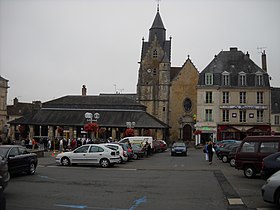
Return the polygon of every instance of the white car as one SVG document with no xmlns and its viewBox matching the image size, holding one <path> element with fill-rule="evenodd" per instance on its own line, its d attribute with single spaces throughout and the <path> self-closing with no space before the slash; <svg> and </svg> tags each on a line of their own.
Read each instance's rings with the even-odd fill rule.
<svg viewBox="0 0 280 210">
<path fill-rule="evenodd" d="M 66 152 L 58 154 L 56 157 L 56 163 L 60 164 L 65 166 L 73 164 L 95 164 L 100 165 L 100 166 L 105 168 L 115 164 L 116 163 L 120 162 L 120 156 L 117 151 L 109 148 L 104 145 L 98 144 L 85 144 L 87 145 L 83 145 L 76 149 L 70 152 Z"/>
<path fill-rule="evenodd" d="M 102 144 L 109 148 L 119 151 L 119 156 L 120 154 L 121 159 L 120 163 L 123 163 L 128 161 L 128 155 L 126 151 L 124 150 L 122 146 L 116 143 L 104 143 L 106 144 Z"/>
<path fill-rule="evenodd" d="M 266 183 L 263 185 L 261 190 L 263 199 L 264 201 L 276 204 L 279 208 L 280 206 L 280 190 L 279 192 L 280 186 L 280 171 L 274 173 L 271 177 L 267 179 Z"/>
</svg>

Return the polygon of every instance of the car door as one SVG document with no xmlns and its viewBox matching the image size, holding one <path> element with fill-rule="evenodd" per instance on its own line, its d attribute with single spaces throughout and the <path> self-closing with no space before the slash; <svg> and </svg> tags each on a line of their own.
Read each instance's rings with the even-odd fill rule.
<svg viewBox="0 0 280 210">
<path fill-rule="evenodd" d="M 8 162 L 9 172 L 12 173 L 18 173 L 24 171 L 25 167 L 25 163 L 22 159 L 19 153 L 18 147 L 12 147 L 9 152 L 8 155 Z"/>
<path fill-rule="evenodd" d="M 74 163 L 84 164 L 87 163 L 88 159 L 87 161 L 87 157 L 88 151 L 90 146 L 88 145 L 84 145 L 80 147 L 73 151 L 70 156 L 71 162 Z"/>
<path fill-rule="evenodd" d="M 104 155 L 103 156 L 104 152 L 104 149 L 101 147 L 96 145 L 92 145 L 89 150 L 89 152 L 87 156 L 88 161 L 86 162 L 94 164 L 98 164 L 101 159 Z"/>
</svg>

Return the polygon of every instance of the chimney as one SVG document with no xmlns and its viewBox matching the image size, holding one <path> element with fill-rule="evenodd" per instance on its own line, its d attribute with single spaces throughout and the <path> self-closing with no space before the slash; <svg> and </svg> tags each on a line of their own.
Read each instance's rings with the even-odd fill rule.
<svg viewBox="0 0 280 210">
<path fill-rule="evenodd" d="M 14 105 L 17 105 L 18 103 L 18 98 L 16 96 L 13 101 Z"/>
<path fill-rule="evenodd" d="M 266 57 L 265 50 L 263 50 L 261 59 L 262 61 L 262 69 L 267 72 L 267 66 Z"/>
<path fill-rule="evenodd" d="M 85 85 L 83 85 L 82 88 L 82 96 L 86 96 L 87 94 L 87 90 Z"/>
</svg>

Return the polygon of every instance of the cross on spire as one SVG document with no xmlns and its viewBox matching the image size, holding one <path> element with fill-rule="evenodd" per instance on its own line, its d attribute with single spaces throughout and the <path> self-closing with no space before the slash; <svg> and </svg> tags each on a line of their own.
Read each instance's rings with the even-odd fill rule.
<svg viewBox="0 0 280 210">
<path fill-rule="evenodd" d="M 157 2 L 157 12 L 159 12 L 159 6 L 160 0 L 156 0 Z"/>
</svg>

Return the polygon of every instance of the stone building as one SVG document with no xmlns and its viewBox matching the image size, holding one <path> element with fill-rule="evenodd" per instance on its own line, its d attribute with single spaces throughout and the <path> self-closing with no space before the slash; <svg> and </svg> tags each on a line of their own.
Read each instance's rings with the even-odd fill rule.
<svg viewBox="0 0 280 210">
<path fill-rule="evenodd" d="M 261 68 L 252 61 L 249 54 L 246 54 L 234 47 L 227 51 L 221 51 L 208 65 L 200 74 L 197 89 L 197 121 L 196 125 L 197 133 L 197 143 L 204 142 L 210 140 L 233 139 L 242 139 L 248 135 L 268 135 L 271 131 L 270 120 L 271 108 L 271 104 L 270 100 L 271 94 L 269 78 L 266 67 L 266 56 L 264 51 L 262 55 L 263 64 Z"/>
<path fill-rule="evenodd" d="M 2 137 L 6 136 L 8 131 L 7 126 L 7 99 L 8 85 L 8 80 L 7 80 L 0 76 L 0 134 Z"/>
<path fill-rule="evenodd" d="M 279 135 L 280 135 L 280 88 L 272 87 L 271 90 L 271 128 L 272 134 Z"/>
<path fill-rule="evenodd" d="M 147 112 L 170 126 L 170 132 L 168 137 L 171 141 L 180 139 L 186 141 L 193 139 L 194 122 L 193 117 L 196 113 L 196 91 L 195 87 L 198 80 L 199 73 L 188 56 L 187 60 L 182 67 L 171 67 L 171 36 L 168 41 L 166 38 L 166 30 L 160 15 L 158 7 L 157 12 L 149 32 L 149 37 L 147 41 L 143 38 L 142 41 L 142 46 L 139 71 L 138 72 L 137 95 L 137 101 L 146 106 L 147 108 Z"/>
</svg>

